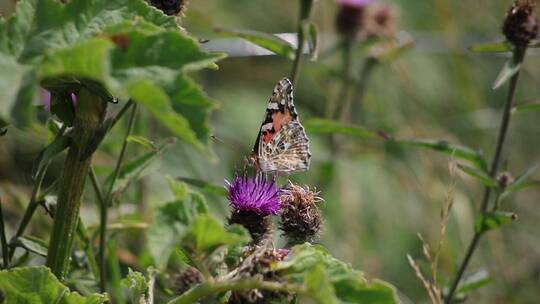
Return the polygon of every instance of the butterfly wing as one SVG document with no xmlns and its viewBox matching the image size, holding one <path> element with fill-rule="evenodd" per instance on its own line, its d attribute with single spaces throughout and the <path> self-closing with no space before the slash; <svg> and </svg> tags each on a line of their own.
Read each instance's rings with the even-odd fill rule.
<svg viewBox="0 0 540 304">
<path fill-rule="evenodd" d="M 269 142 L 260 146 L 259 151 L 258 160 L 260 171 L 287 175 L 291 173 L 308 170 L 311 155 L 309 149 L 309 140 L 302 125 L 296 120 L 282 126 L 279 132 L 277 132 Z"/>
<path fill-rule="evenodd" d="M 265 118 L 263 122 L 253 150 L 257 155 L 259 169 L 264 172 L 275 172 L 288 174 L 294 172 L 307 170 L 309 166 L 309 160 L 310 156 L 309 147 L 309 141 L 306 135 L 303 127 L 298 120 L 298 115 L 294 106 L 293 97 L 293 90 L 292 83 L 286 78 L 282 78 L 274 88 L 266 110 Z"/>
</svg>

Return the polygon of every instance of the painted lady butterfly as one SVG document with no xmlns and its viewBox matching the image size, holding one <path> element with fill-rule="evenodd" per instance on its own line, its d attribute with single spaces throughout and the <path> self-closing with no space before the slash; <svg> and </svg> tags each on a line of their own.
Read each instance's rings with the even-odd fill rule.
<svg viewBox="0 0 540 304">
<path fill-rule="evenodd" d="M 308 170 L 311 154 L 309 150 L 309 141 L 302 125 L 299 120 L 293 101 L 293 89 L 292 84 L 289 79 L 283 77 L 274 88 L 266 109 L 266 113 L 254 146 L 252 154 L 248 155 L 247 162 L 260 171 L 267 173 L 272 173 L 278 175 L 287 175 L 296 172 L 304 171 Z"/>
</svg>

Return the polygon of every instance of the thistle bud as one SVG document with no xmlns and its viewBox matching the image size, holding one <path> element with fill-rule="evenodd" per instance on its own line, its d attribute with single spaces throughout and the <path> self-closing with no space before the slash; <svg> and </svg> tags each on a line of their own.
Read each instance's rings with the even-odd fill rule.
<svg viewBox="0 0 540 304">
<path fill-rule="evenodd" d="M 364 23 L 366 8 L 373 0 L 340 0 L 338 2 L 340 6 L 338 13 L 336 17 L 336 28 L 339 33 L 346 36 L 352 37 L 356 35 L 362 27 Z"/>
<path fill-rule="evenodd" d="M 281 196 L 282 210 L 280 217 L 280 229 L 283 235 L 287 238 L 289 245 L 299 244 L 305 242 L 312 242 L 317 238 L 322 226 L 322 220 L 320 211 L 317 205 L 323 199 L 318 196 L 318 192 L 311 191 L 308 187 L 302 187 L 289 183 L 288 189 L 284 190 Z"/>
<path fill-rule="evenodd" d="M 501 173 L 497 175 L 496 179 L 499 185 L 499 187 L 503 189 L 507 187 L 514 182 L 514 179 L 511 173 L 507 171 L 503 172 L 501 172 Z"/>
<path fill-rule="evenodd" d="M 508 41 L 517 46 L 525 46 L 533 39 L 537 38 L 539 31 L 538 19 L 534 14 L 535 5 L 536 5 L 534 0 L 515 0 L 513 4 L 508 11 L 503 26 L 503 33 Z"/>
<path fill-rule="evenodd" d="M 254 178 L 237 175 L 232 183 L 226 181 L 226 187 L 230 204 L 232 211 L 229 220 L 229 224 L 239 224 L 245 227 L 249 231 L 254 243 L 258 243 L 265 234 L 269 232 L 270 224 L 267 217 L 270 215 L 275 215 L 279 212 L 280 204 L 279 196 L 280 190 L 273 180 L 267 180 L 261 173 Z"/>
</svg>

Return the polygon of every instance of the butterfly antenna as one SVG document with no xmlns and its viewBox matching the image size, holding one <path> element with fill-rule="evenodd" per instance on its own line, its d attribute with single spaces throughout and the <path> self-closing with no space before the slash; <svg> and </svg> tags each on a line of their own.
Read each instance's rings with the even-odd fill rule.
<svg viewBox="0 0 540 304">
<path fill-rule="evenodd" d="M 235 146 L 234 145 L 223 140 L 214 135 L 210 135 L 210 137 L 213 141 L 222 145 L 233 151 L 238 153 L 242 153 L 242 151 L 241 151 Z"/>
</svg>

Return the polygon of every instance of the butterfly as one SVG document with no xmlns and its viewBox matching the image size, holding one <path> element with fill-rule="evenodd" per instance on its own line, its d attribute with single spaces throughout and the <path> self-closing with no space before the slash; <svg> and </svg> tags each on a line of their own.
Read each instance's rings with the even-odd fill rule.
<svg viewBox="0 0 540 304">
<path fill-rule="evenodd" d="M 274 88 L 266 109 L 265 116 L 260 128 L 252 153 L 246 157 L 248 164 L 265 173 L 270 173 L 282 176 L 285 176 L 295 172 L 308 171 L 311 154 L 309 150 L 309 140 L 300 121 L 293 102 L 293 87 L 291 81 L 286 78 L 282 78 Z"/>
</svg>

